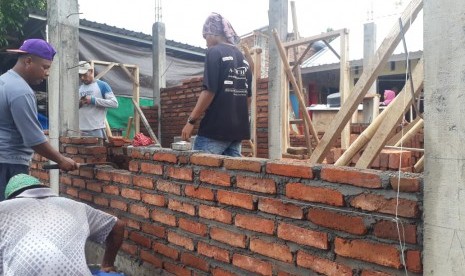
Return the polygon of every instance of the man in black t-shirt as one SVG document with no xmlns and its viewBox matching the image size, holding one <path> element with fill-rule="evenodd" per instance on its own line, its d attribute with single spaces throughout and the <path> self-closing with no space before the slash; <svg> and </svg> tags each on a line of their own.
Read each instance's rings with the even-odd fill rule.
<svg viewBox="0 0 465 276">
<path fill-rule="evenodd" d="M 199 130 L 194 143 L 193 149 L 215 154 L 234 156 L 241 156 L 241 141 L 250 139 L 250 131 L 248 113 L 248 107 L 250 103 L 252 77 L 249 65 L 244 56 L 236 46 L 239 40 L 234 30 L 229 22 L 219 14 L 213 12 L 207 19 L 203 28 L 203 36 L 206 40 L 208 49 L 206 56 L 203 81 L 203 88 L 195 107 L 182 131 L 182 140 L 188 140 L 191 136 L 196 120 L 205 112 L 204 116 L 200 124 Z"/>
</svg>

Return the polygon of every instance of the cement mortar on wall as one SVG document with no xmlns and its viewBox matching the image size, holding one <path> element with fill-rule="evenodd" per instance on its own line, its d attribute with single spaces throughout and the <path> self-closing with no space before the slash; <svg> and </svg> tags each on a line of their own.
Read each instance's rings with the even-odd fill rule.
<svg viewBox="0 0 465 276">
<path fill-rule="evenodd" d="M 137 261 L 133 259 L 125 257 L 121 254 L 118 254 L 115 261 L 115 265 L 119 271 L 123 272 L 127 276 L 172 276 L 174 275 L 161 269 L 156 268 L 144 262 L 142 265 L 139 265 Z M 85 248 L 86 259 L 88 264 L 100 264 L 103 257 L 104 251 L 104 247 L 94 242 L 88 241 Z"/>
</svg>

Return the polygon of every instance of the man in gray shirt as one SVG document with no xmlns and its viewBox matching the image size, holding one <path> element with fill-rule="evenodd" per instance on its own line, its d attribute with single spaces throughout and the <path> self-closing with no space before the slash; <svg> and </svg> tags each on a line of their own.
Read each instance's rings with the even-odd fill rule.
<svg viewBox="0 0 465 276">
<path fill-rule="evenodd" d="M 41 128 L 38 118 L 35 94 L 30 86 L 39 84 L 48 77 L 52 61 L 56 51 L 50 44 L 41 39 L 27 39 L 19 49 L 6 51 L 19 53 L 18 60 L 13 68 L 0 76 L 0 191 L 0 202 L 4 199 L 4 193 L 5 187 L 11 177 L 20 173 L 28 173 L 30 161 L 33 151 L 57 163 L 60 169 L 67 171 L 78 169 L 78 164 L 73 160 L 64 156 L 50 145 Z"/>
</svg>

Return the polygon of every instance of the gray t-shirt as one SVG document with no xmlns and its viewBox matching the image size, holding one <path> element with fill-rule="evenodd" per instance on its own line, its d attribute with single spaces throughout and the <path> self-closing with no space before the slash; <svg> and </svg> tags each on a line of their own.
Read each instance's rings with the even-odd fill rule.
<svg viewBox="0 0 465 276">
<path fill-rule="evenodd" d="M 86 262 L 84 247 L 87 239 L 103 243 L 115 225 L 117 218 L 87 205 L 67 198 L 59 197 L 49 188 L 35 188 L 23 192 L 13 199 L 0 202 L 0 275 L 9 276 L 21 276 L 78 275 L 91 275 Z"/>
<path fill-rule="evenodd" d="M 36 98 L 34 92 L 24 79 L 12 69 L 0 76 L 0 163 L 19 164 L 28 165 L 33 153 L 31 147 L 46 142 L 47 138 L 44 134 L 37 117 L 37 111 Z"/>
</svg>

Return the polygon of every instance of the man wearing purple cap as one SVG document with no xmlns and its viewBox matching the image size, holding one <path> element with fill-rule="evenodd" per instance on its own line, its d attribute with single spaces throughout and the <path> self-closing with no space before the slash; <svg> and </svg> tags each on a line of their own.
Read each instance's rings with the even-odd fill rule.
<svg viewBox="0 0 465 276">
<path fill-rule="evenodd" d="M 60 169 L 67 171 L 78 169 L 78 164 L 70 158 L 64 156 L 50 145 L 41 128 L 38 118 L 35 94 L 30 85 L 38 85 L 48 77 L 52 61 L 56 51 L 50 44 L 41 39 L 27 39 L 19 49 L 7 50 L 9 52 L 18 53 L 19 57 L 14 67 L 0 76 L 0 191 L 0 201 L 4 200 L 4 193 L 5 187 L 11 177 L 20 173 L 28 173 L 30 160 L 34 151 L 43 156 L 58 163 Z"/>
</svg>

